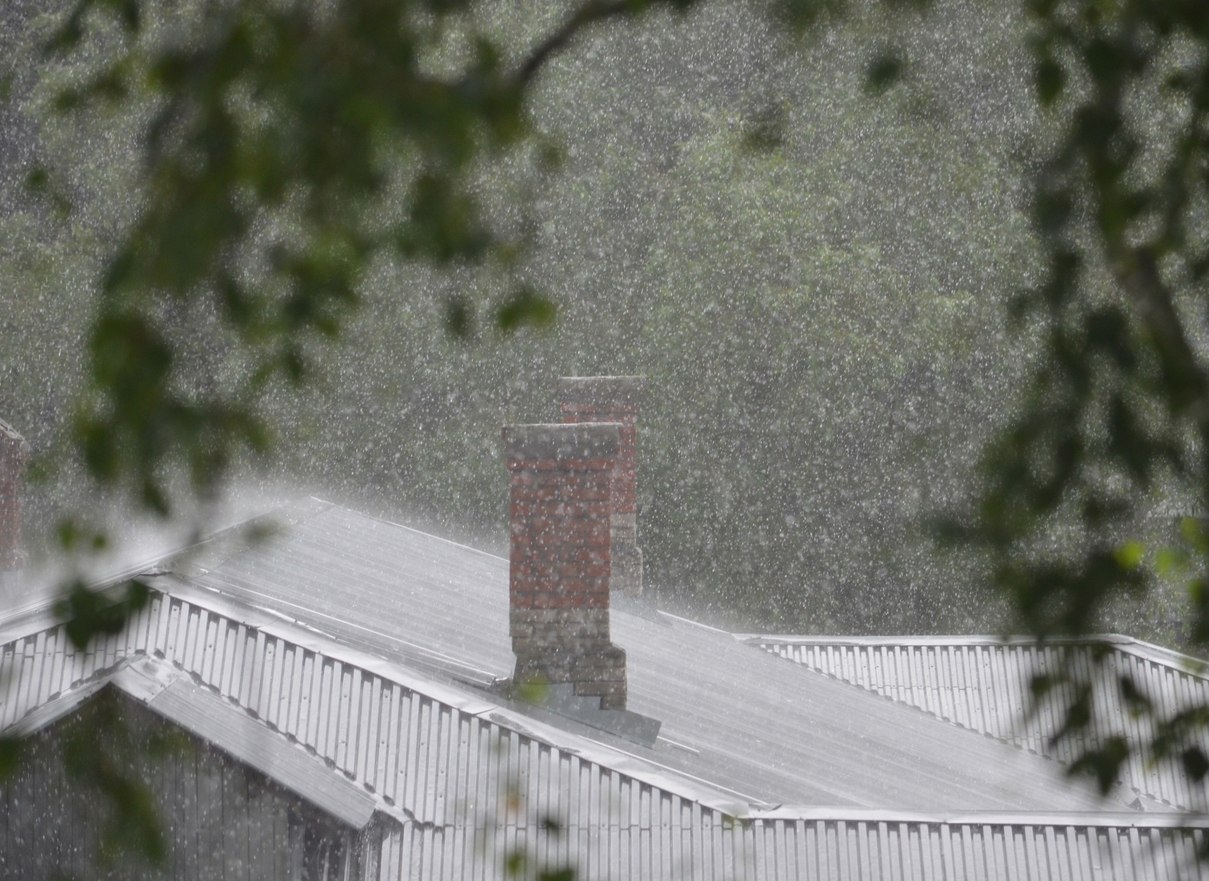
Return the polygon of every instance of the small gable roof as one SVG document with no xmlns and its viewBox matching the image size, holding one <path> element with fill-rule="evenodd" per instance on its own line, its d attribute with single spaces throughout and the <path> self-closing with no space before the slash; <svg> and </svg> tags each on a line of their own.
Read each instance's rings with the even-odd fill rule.
<svg viewBox="0 0 1209 881">
<path fill-rule="evenodd" d="M 13 733 L 27 734 L 42 730 L 74 711 L 103 690 L 112 689 L 152 710 L 156 714 L 266 777 L 353 829 L 364 830 L 378 807 L 372 795 L 329 767 L 316 754 L 268 729 L 258 720 L 212 691 L 195 683 L 178 668 L 163 661 L 135 653 L 117 665 L 65 690 L 32 710 L 10 729 Z"/>
</svg>

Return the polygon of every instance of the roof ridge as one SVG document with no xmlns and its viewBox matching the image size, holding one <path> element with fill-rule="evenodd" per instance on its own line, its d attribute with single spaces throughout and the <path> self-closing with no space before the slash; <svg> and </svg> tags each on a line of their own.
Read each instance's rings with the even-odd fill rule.
<svg viewBox="0 0 1209 881">
<path fill-rule="evenodd" d="M 840 636 L 744 633 L 731 633 L 737 640 L 752 644 L 873 647 L 882 646 L 922 647 L 935 646 L 983 646 L 1013 649 L 1035 647 L 1089 647 L 1106 644 L 1144 659 L 1174 667 L 1199 678 L 1209 680 L 1209 661 L 1124 634 L 1104 633 L 1043 639 L 1025 635 L 996 636 L 990 635 L 855 635 Z"/>
<path fill-rule="evenodd" d="M 471 552 L 484 557 L 507 564 L 508 559 L 500 555 L 437 535 L 433 533 L 391 520 L 385 517 L 365 513 L 338 503 L 328 501 L 312 496 L 311 499 L 327 506 L 326 510 L 337 509 L 345 513 L 393 527 L 434 540 L 447 545 Z"/>
</svg>

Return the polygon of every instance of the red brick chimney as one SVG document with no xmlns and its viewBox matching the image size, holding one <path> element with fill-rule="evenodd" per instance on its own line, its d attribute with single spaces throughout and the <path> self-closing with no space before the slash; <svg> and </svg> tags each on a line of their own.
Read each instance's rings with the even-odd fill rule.
<svg viewBox="0 0 1209 881">
<path fill-rule="evenodd" d="M 645 386 L 645 378 L 637 376 L 561 377 L 558 385 L 560 409 L 564 423 L 616 423 L 620 425 L 620 444 L 611 486 L 612 572 L 612 590 L 639 597 L 643 591 L 643 557 L 637 542 L 637 417 Z"/>
<path fill-rule="evenodd" d="M 510 484 L 510 632 L 516 659 L 514 682 L 542 682 L 550 687 L 552 702 L 597 705 L 599 710 L 624 710 L 626 701 L 625 652 L 610 642 L 610 579 L 611 569 L 610 486 L 619 444 L 620 425 L 612 424 L 570 425 L 512 425 L 503 430 Z"/>
<path fill-rule="evenodd" d="M 24 471 L 29 455 L 29 448 L 22 436 L 0 419 L 0 572 L 16 570 L 24 567 L 25 555 L 22 537 L 22 500 Z"/>
</svg>

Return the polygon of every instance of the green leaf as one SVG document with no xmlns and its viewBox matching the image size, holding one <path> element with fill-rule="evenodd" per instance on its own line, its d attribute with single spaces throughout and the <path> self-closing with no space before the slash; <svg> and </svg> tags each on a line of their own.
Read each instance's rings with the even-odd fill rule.
<svg viewBox="0 0 1209 881">
<path fill-rule="evenodd" d="M 1194 781 L 1199 782 L 1204 779 L 1209 772 L 1209 759 L 1199 747 L 1190 747 L 1181 752 L 1181 763 L 1185 771 Z"/>
<path fill-rule="evenodd" d="M 1209 552 L 1209 539 L 1204 522 L 1201 518 L 1193 517 L 1182 517 L 1179 523 L 1179 528 L 1182 538 L 1197 551 L 1203 553 Z"/>
<path fill-rule="evenodd" d="M 1137 684 L 1130 675 L 1121 675 L 1118 679 L 1119 688 L 1127 706 L 1136 714 L 1148 711 L 1152 708 L 1152 703 L 1148 696 L 1139 689 Z"/>
<path fill-rule="evenodd" d="M 1064 68 L 1057 60 L 1050 56 L 1046 56 L 1037 63 L 1034 73 L 1036 94 L 1039 101 L 1043 106 L 1051 106 L 1061 94 L 1066 80 L 1066 73 Z"/>
<path fill-rule="evenodd" d="M 1135 540 L 1127 542 L 1117 547 L 1114 552 L 1114 556 L 1121 568 L 1131 570 L 1138 568 L 1144 560 L 1146 548 L 1141 542 Z"/>
<path fill-rule="evenodd" d="M 63 550 L 70 552 L 76 547 L 80 539 L 81 531 L 77 523 L 71 519 L 64 519 L 57 525 L 57 539 L 60 546 Z"/>
<path fill-rule="evenodd" d="M 116 8 L 123 26 L 129 33 L 136 33 L 140 29 L 141 19 L 139 0 L 111 0 Z"/>
<path fill-rule="evenodd" d="M 128 611 L 137 611 L 146 607 L 150 600 L 151 590 L 145 581 L 135 578 L 128 581 L 125 602 Z"/>
<path fill-rule="evenodd" d="M 521 850 L 516 850 L 511 852 L 506 856 L 505 863 L 505 874 L 510 877 L 519 877 L 523 875 L 528 862 L 526 854 Z"/>
<path fill-rule="evenodd" d="M 1095 780 L 1102 795 L 1107 795 L 1116 784 L 1120 776 L 1120 769 L 1128 758 L 1130 750 L 1124 738 L 1118 735 L 1107 738 L 1098 749 L 1090 750 L 1082 755 L 1071 765 L 1069 773 L 1073 776 L 1083 775 L 1090 776 Z"/>
<path fill-rule="evenodd" d="M 544 139 L 539 144 L 537 155 L 537 163 L 539 168 L 548 173 L 556 173 L 564 167 L 566 160 L 566 153 L 561 144 L 549 139 Z"/>
<path fill-rule="evenodd" d="M 1030 692 L 1035 699 L 1039 700 L 1045 697 L 1059 682 L 1054 676 L 1046 674 L 1036 674 L 1031 677 L 1029 684 Z"/>
<path fill-rule="evenodd" d="M 49 173 L 45 167 L 39 165 L 32 168 L 26 176 L 25 183 L 26 188 L 32 193 L 39 193 L 45 191 L 49 184 Z"/>
<path fill-rule="evenodd" d="M 16 771 L 24 750 L 24 741 L 20 738 L 9 736 L 1 736 L 0 741 L 0 780 Z"/>
<path fill-rule="evenodd" d="M 534 679 L 527 679 L 517 684 L 516 695 L 520 700 L 530 703 L 539 704 L 544 703 L 549 694 L 549 686 L 544 680 Z"/>
<path fill-rule="evenodd" d="M 466 298 L 459 296 L 454 296 L 447 299 L 445 311 L 445 325 L 447 333 L 457 339 L 467 339 L 473 334 L 473 323 L 472 310 Z"/>
<path fill-rule="evenodd" d="M 47 56 L 69 52 L 78 45 L 83 35 L 83 17 L 90 5 L 89 0 L 80 0 L 61 25 L 53 32 L 51 36 L 43 46 L 43 54 Z"/>
<path fill-rule="evenodd" d="M 64 623 L 68 637 L 74 647 L 82 651 L 98 636 L 120 633 L 131 615 L 136 611 L 145 607 L 150 597 L 150 590 L 145 583 L 136 580 L 127 582 L 122 599 L 115 600 L 105 592 L 93 589 L 81 580 L 76 580 L 69 588 L 65 596 L 55 604 L 55 613 Z"/>
<path fill-rule="evenodd" d="M 905 60 L 896 49 L 884 49 L 873 60 L 866 71 L 865 84 L 865 91 L 873 96 L 882 95 L 897 83 L 903 76 L 906 66 Z"/>
<path fill-rule="evenodd" d="M 1189 563 L 1187 554 L 1181 549 L 1170 547 L 1163 547 L 1157 552 L 1155 567 L 1159 576 L 1168 577 L 1187 570 Z"/>
<path fill-rule="evenodd" d="M 556 308 L 553 302 L 528 287 L 521 287 L 496 311 L 496 326 L 504 332 L 512 332 L 526 325 L 540 328 L 552 324 L 556 317 Z"/>
<path fill-rule="evenodd" d="M 1090 41 L 1085 48 L 1083 54 L 1084 61 L 1093 78 L 1098 82 L 1103 82 L 1112 78 L 1119 77 L 1123 72 L 1122 68 L 1129 62 L 1127 54 L 1119 50 L 1106 39 L 1097 38 Z"/>
</svg>

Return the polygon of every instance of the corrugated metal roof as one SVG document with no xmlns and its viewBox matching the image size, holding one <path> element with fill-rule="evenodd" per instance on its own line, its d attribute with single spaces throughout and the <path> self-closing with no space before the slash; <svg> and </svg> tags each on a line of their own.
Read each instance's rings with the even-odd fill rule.
<svg viewBox="0 0 1209 881">
<path fill-rule="evenodd" d="M 460 774 L 446 763 L 460 764 L 464 784 L 480 770 L 503 773 L 516 756 L 500 765 L 499 751 L 519 738 L 535 742 L 561 742 L 580 761 L 604 765 L 655 786 L 674 779 L 688 798 L 716 807 L 745 808 L 733 794 L 567 732 L 563 732 L 472 693 L 421 678 L 396 665 L 337 646 L 308 632 L 251 610 L 239 610 L 213 596 L 171 596 L 155 592 L 148 608 L 134 617 L 122 635 L 100 639 L 89 652 L 75 652 L 65 638 L 62 625 L 38 622 L 21 632 L 8 634 L 0 649 L 0 661 L 11 673 L 0 696 L 0 731 L 41 710 L 90 691 L 121 672 L 127 658 L 158 658 L 242 710 L 260 726 L 285 735 L 331 765 L 331 770 L 382 796 L 385 805 L 400 805 L 417 822 L 446 823 L 450 812 L 468 822 L 467 803 L 443 787 L 454 785 Z M 164 697 L 151 688 L 143 697 L 155 703 Z"/>
<path fill-rule="evenodd" d="M 407 878 L 504 878 L 506 852 L 521 847 L 540 864 L 572 864 L 581 878 L 876 879 L 1161 879 L 1186 863 L 1192 877 L 1206 877 L 1193 858 L 1207 831 L 1179 816 L 1087 814 L 1070 808 L 1088 805 L 1034 774 L 1038 759 L 777 659 L 716 632 L 618 614 L 615 635 L 629 652 L 635 709 L 664 718 L 669 739 L 652 750 L 590 738 L 542 723 L 457 681 L 466 665 L 494 677 L 511 655 L 466 639 L 446 654 L 454 669 L 430 653 L 458 619 L 482 641 L 493 640 L 494 603 L 468 596 L 457 580 L 503 564 L 344 511 L 303 522 L 330 534 L 327 541 L 349 553 L 340 566 L 314 548 L 314 535 L 242 552 L 196 579 L 212 587 L 241 581 L 259 587 L 263 603 L 294 580 L 293 607 L 301 614 L 313 594 L 334 604 L 304 627 L 205 589 L 190 581 L 156 579 L 161 590 L 123 633 L 100 639 L 86 653 L 72 651 L 59 624 L 35 618 L 0 631 L 0 696 L 0 729 L 138 655 L 155 657 L 270 731 L 295 742 L 374 799 L 395 820 L 378 826 L 376 877 L 397 881 Z M 937 763 L 985 761 L 998 774 L 1011 765 L 1004 756 L 1021 759 L 1021 781 L 1044 788 L 1043 813 L 974 812 L 921 796 L 918 810 L 902 806 Z M 810 773 L 823 775 L 822 795 L 864 793 L 877 811 L 851 804 L 804 807 L 801 800 L 766 797 L 783 772 L 787 791 L 810 792 Z M 391 566 L 399 540 L 426 544 L 429 564 L 405 579 Z M 364 576 L 368 616 L 343 625 L 335 610 Z M 708 692 L 679 693 L 673 678 L 718 680 Z M 877 803 L 872 771 L 859 772 L 862 760 L 887 776 L 887 798 Z M 650 669 L 669 655 L 680 659 L 670 674 Z M 806 768 L 792 768 L 772 751 L 783 748 Z M 958 775 L 940 775 L 939 788 L 956 791 Z M 408 599 L 394 604 L 380 591 L 390 585 Z M 689 710 L 685 704 L 709 698 L 714 706 Z M 560 832 L 543 827 L 545 817 L 558 818 Z M 395 640 L 409 645 L 408 653 L 389 651 Z M 344 625 L 359 637 L 329 634 Z M 405 611 L 420 623 L 399 624 Z M 735 793 L 757 794 L 754 806 Z M 830 753 L 840 770 L 825 768 Z"/>
<path fill-rule="evenodd" d="M 11 729 L 23 734 L 34 733 L 69 714 L 101 690 L 110 686 L 147 706 L 176 725 L 259 772 L 355 829 L 363 829 L 379 806 L 364 788 L 354 785 L 341 774 L 333 773 L 318 757 L 266 729 L 258 720 L 240 711 L 212 691 L 200 687 L 164 662 L 138 655 L 60 693 L 21 718 Z"/>
<path fill-rule="evenodd" d="M 834 881 L 1153 881 L 1207 877 L 1194 856 L 1207 837 L 1204 829 L 1174 829 L 1161 826 L 1090 826 L 1017 823 L 842 819 L 756 820 L 737 825 L 652 803 L 653 820 L 641 829 L 618 826 L 589 830 L 574 826 L 554 845 L 538 836 L 532 849 L 550 865 L 572 865 L 583 879 L 643 879 L 712 878 L 757 881 L 800 881 L 807 878 Z M 380 878 L 503 878 L 502 858 L 491 862 L 493 842 L 523 842 L 526 829 L 497 826 L 473 830 L 453 829 L 434 835 L 413 828 L 392 835 L 384 847 Z"/>
<path fill-rule="evenodd" d="M 1204 662 L 1130 638 L 1113 635 L 1038 645 L 1035 640 L 986 637 L 850 637 L 748 636 L 745 640 L 804 666 L 978 732 L 1069 763 L 1098 738 L 1120 733 L 1138 748 L 1148 742 L 1150 727 L 1127 708 L 1117 684 L 1125 673 L 1159 706 L 1170 712 L 1196 704 L 1209 704 L 1209 681 L 1204 674 Z M 1057 693 L 1026 721 L 1030 700 L 1029 683 L 1034 675 L 1062 669 L 1077 681 L 1095 683 L 1097 713 L 1087 734 L 1051 747 L 1050 740 L 1061 725 L 1065 693 Z M 1183 809 L 1206 809 L 1206 784 L 1191 781 L 1177 763 L 1149 763 L 1143 749 L 1136 749 L 1124 771 L 1123 784 L 1146 799 Z M 1110 650 L 1100 663 L 1095 662 L 1093 645 Z M 1202 740 L 1209 753 L 1209 737 Z"/>
<path fill-rule="evenodd" d="M 212 688 L 277 732 L 296 739 L 339 773 L 397 807 L 383 832 L 378 878 L 503 878 L 506 852 L 522 847 L 540 864 L 574 864 L 583 879 L 684 877 L 772 879 L 811 877 L 856 881 L 871 879 L 1168 879 L 1204 840 L 1205 830 L 1172 828 L 1183 819 L 1148 815 L 953 815 L 850 809 L 779 809 L 736 819 L 722 807 L 727 796 L 631 759 L 608 748 L 519 718 L 514 713 L 434 682 L 424 695 L 405 671 L 367 656 L 355 662 L 315 650 L 327 641 L 247 613 L 241 618 L 178 597 L 158 596 L 125 634 L 81 655 L 70 650 L 58 626 L 28 632 L 6 643 L 0 655 L 19 664 L 25 688 L 11 688 L 0 709 L 9 719 L 17 701 L 47 701 L 113 666 L 106 663 L 123 651 L 152 653 Z M 559 835 L 542 828 L 546 815 L 561 820 Z"/>
<path fill-rule="evenodd" d="M 334 773 L 319 758 L 278 735 L 268 732 L 258 720 L 240 711 L 212 691 L 197 685 L 185 677 L 165 673 L 174 669 L 161 662 L 144 658 L 123 666 L 111 680 L 115 685 L 165 718 L 292 791 L 354 829 L 363 829 L 369 822 L 378 806 L 374 798 L 362 787 L 356 785 L 342 774 Z M 158 687 L 147 689 L 149 683 L 158 683 Z"/>
<path fill-rule="evenodd" d="M 613 610 L 612 639 L 627 651 L 630 709 L 663 722 L 662 737 L 688 748 L 651 751 L 630 747 L 635 754 L 748 796 L 755 803 L 950 810 L 1084 809 L 1097 803 L 1069 787 L 1056 764 L 999 745 L 822 676 L 808 675 L 715 631 Z M 436 665 L 442 660 L 501 679 L 511 674 L 513 661 L 507 627 L 507 561 L 335 506 L 318 506 L 270 541 L 220 561 L 192 578 L 197 585 L 288 613 L 347 642 L 403 660 L 424 656 Z"/>
</svg>

